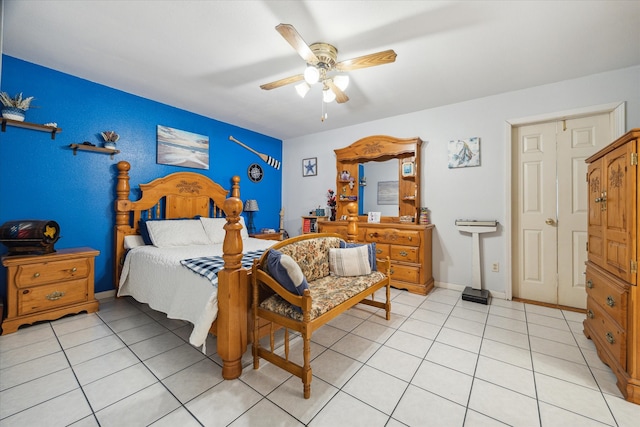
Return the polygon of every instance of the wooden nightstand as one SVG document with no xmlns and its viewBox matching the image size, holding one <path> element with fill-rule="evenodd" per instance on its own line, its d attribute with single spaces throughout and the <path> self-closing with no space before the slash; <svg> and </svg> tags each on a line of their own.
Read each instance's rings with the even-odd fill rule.
<svg viewBox="0 0 640 427">
<path fill-rule="evenodd" d="M 281 232 L 277 232 L 275 233 L 262 233 L 250 234 L 249 236 L 253 238 L 268 240 L 276 240 L 278 241 L 283 240 L 283 233 Z"/>
<path fill-rule="evenodd" d="M 19 326 L 45 320 L 55 320 L 65 315 L 85 311 L 89 313 L 98 310 L 98 302 L 94 296 L 94 258 L 99 255 L 99 251 L 86 247 L 70 249 L 62 249 L 50 254 L 9 256 L 2 257 L 2 263 L 7 269 L 7 317 L 2 324 L 2 335 L 15 332 Z"/>
</svg>

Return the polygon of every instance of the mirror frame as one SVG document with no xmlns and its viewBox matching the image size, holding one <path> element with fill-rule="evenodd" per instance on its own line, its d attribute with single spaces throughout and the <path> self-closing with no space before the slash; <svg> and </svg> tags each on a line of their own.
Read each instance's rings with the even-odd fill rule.
<svg viewBox="0 0 640 427">
<path fill-rule="evenodd" d="M 418 137 L 410 138 L 400 138 L 384 135 L 373 135 L 359 140 L 344 148 L 334 150 L 336 157 L 336 166 L 337 170 L 336 181 L 337 216 L 347 215 L 347 203 L 358 201 L 358 192 L 360 180 L 358 164 L 393 159 L 398 159 L 398 216 L 386 216 L 381 218 L 381 222 L 411 222 L 417 225 L 420 205 L 420 177 L 421 173 L 420 156 L 422 140 Z M 348 184 L 352 178 L 356 184 L 351 189 Z M 403 167 L 403 163 L 410 163 L 411 167 L 405 166 Z M 348 173 L 349 179 L 345 179 L 344 172 Z M 366 214 L 359 219 L 366 221 Z M 411 169 L 413 174 L 407 173 Z"/>
</svg>

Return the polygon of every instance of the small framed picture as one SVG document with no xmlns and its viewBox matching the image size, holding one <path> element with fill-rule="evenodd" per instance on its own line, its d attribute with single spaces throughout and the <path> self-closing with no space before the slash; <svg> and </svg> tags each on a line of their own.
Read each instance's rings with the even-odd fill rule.
<svg viewBox="0 0 640 427">
<path fill-rule="evenodd" d="M 380 223 L 381 213 L 382 212 L 368 212 L 368 223 Z"/>
<path fill-rule="evenodd" d="M 302 160 L 302 176 L 305 177 L 312 176 L 316 176 L 317 174 L 317 158 L 308 158 Z"/>
<path fill-rule="evenodd" d="M 406 161 L 402 163 L 402 176 L 405 177 L 410 177 L 415 176 L 415 163 L 411 161 Z"/>
</svg>

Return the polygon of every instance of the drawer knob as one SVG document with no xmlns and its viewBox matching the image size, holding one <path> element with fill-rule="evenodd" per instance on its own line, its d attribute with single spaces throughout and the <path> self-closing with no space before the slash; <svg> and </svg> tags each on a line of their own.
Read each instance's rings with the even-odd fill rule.
<svg viewBox="0 0 640 427">
<path fill-rule="evenodd" d="M 409 236 L 408 239 L 410 241 L 412 241 L 412 236 Z"/>
<path fill-rule="evenodd" d="M 589 289 L 593 288 L 593 282 L 591 280 L 587 280 L 586 286 L 588 287 L 586 288 L 591 288 Z"/>
<path fill-rule="evenodd" d="M 594 314 L 592 310 L 590 309 L 589 308 L 587 312 L 587 316 L 589 319 L 593 319 L 594 318 Z"/>
<path fill-rule="evenodd" d="M 379 254 L 383 253 L 382 252 L 382 250 L 380 249 L 376 249 L 376 253 Z"/>
<path fill-rule="evenodd" d="M 77 270 L 76 266 L 75 268 L 74 266 L 71 270 L 72 273 L 75 273 Z"/>
<path fill-rule="evenodd" d="M 390 275 L 393 275 L 394 273 L 394 271 L 392 267 L 390 270 Z"/>
<path fill-rule="evenodd" d="M 59 291 L 55 291 L 50 294 L 49 294 L 44 297 L 48 300 L 53 301 L 57 300 L 61 298 L 65 295 L 65 292 Z"/>
<path fill-rule="evenodd" d="M 35 272 L 37 273 L 34 273 L 33 277 L 36 278 L 40 277 L 40 273 L 39 272 Z"/>
<path fill-rule="evenodd" d="M 608 306 L 613 307 L 615 306 L 615 301 L 613 297 L 611 296 L 607 296 L 606 302 Z"/>
<path fill-rule="evenodd" d="M 401 251 L 399 254 L 399 255 L 404 257 L 408 256 L 408 253 L 405 251 Z"/>
<path fill-rule="evenodd" d="M 605 336 L 606 336 L 607 341 L 611 344 L 613 344 L 615 343 L 615 339 L 612 333 L 611 332 L 607 332 Z"/>
</svg>

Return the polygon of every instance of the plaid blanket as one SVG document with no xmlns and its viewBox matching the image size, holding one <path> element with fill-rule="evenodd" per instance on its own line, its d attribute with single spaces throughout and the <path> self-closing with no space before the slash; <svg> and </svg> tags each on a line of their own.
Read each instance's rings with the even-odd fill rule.
<svg viewBox="0 0 640 427">
<path fill-rule="evenodd" d="M 194 272 L 203 276 L 210 280 L 213 284 L 216 279 L 218 272 L 224 268 L 224 261 L 222 256 L 213 256 L 209 257 L 201 257 L 181 260 L 180 263 Z M 253 263 L 253 260 L 258 258 L 263 254 L 265 250 L 261 250 L 251 251 L 244 253 L 241 263 L 244 268 L 250 269 Z"/>
</svg>

